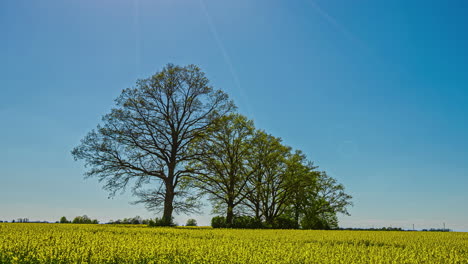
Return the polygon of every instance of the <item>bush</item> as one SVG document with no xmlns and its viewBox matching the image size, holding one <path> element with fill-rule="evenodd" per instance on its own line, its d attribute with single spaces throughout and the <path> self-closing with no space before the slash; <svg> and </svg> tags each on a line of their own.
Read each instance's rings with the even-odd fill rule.
<svg viewBox="0 0 468 264">
<path fill-rule="evenodd" d="M 141 219 L 135 218 L 131 219 L 130 218 L 129 224 L 140 224 L 141 223 Z"/>
<path fill-rule="evenodd" d="M 98 220 L 97 219 L 91 220 L 88 216 L 84 215 L 85 216 L 78 216 L 73 219 L 72 223 L 77 224 L 98 224 Z"/>
<path fill-rule="evenodd" d="M 260 220 L 250 216 L 236 216 L 238 217 L 234 217 L 232 227 L 235 228 L 239 228 L 256 229 L 263 228 L 263 225 L 261 221 Z"/>
<path fill-rule="evenodd" d="M 157 218 L 157 217 L 153 220 L 149 220 L 149 224 L 148 225 L 152 227 L 161 226 L 169 226 L 171 227 L 176 226 L 176 225 L 173 218 L 168 222 L 162 218 Z"/>
<path fill-rule="evenodd" d="M 302 228 L 305 229 L 327 230 L 339 228 L 338 227 L 338 221 L 336 215 L 337 214 L 330 213 L 326 213 L 321 215 L 310 214 L 306 214 L 304 218 L 302 219 L 301 224 Z"/>
<path fill-rule="evenodd" d="M 188 219 L 186 223 L 186 226 L 197 226 L 197 221 L 194 219 Z"/>
<path fill-rule="evenodd" d="M 83 216 L 78 216 L 73 219 L 72 223 L 77 224 L 90 224 L 92 220 L 87 216 L 85 215 Z"/>
<path fill-rule="evenodd" d="M 273 222 L 272 228 L 279 229 L 298 229 L 299 227 L 298 223 L 293 219 L 289 217 L 285 216 L 278 216 Z"/>
<path fill-rule="evenodd" d="M 233 223 L 230 227 L 226 222 L 226 218 L 222 216 L 217 216 L 212 218 L 211 222 L 211 226 L 214 228 L 236 228 L 255 229 L 264 228 L 263 224 L 260 220 L 250 216 L 237 216 L 233 218 Z"/>
<path fill-rule="evenodd" d="M 225 217 L 219 216 L 215 216 L 217 217 L 213 217 L 211 221 L 211 226 L 214 228 L 226 228 L 227 226 Z"/>
</svg>

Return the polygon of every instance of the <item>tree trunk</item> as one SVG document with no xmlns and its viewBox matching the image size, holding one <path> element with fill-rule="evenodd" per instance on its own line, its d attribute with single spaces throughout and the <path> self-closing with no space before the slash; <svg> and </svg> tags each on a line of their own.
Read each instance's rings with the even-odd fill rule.
<svg viewBox="0 0 468 264">
<path fill-rule="evenodd" d="M 296 204 L 294 209 L 295 213 L 295 221 L 298 225 L 299 226 L 300 226 L 299 217 L 300 212 L 299 210 L 299 206 L 300 205 Z"/>
<path fill-rule="evenodd" d="M 227 211 L 226 222 L 228 227 L 231 227 L 233 223 L 234 214 L 233 213 L 233 207 L 234 207 L 233 203 L 228 203 Z"/>
<path fill-rule="evenodd" d="M 168 226 L 172 224 L 173 203 L 174 197 L 174 189 L 171 183 L 166 183 L 166 192 L 165 197 L 163 214 L 162 219 L 164 223 L 164 225 L 168 225 Z"/>
</svg>

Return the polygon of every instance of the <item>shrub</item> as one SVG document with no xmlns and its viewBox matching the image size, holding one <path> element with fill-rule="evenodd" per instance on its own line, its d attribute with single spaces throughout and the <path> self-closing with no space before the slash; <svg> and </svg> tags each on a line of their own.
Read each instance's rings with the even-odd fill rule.
<svg viewBox="0 0 468 264">
<path fill-rule="evenodd" d="M 233 218 L 233 223 L 230 227 L 226 222 L 226 218 L 222 216 L 217 216 L 212 218 L 211 222 L 211 226 L 214 228 L 236 228 L 255 229 L 264 228 L 264 226 L 261 220 L 255 218 L 250 216 L 237 216 Z"/>
<path fill-rule="evenodd" d="M 197 221 L 194 219 L 188 219 L 186 223 L 186 226 L 197 226 Z"/>
<path fill-rule="evenodd" d="M 98 220 L 97 219 L 91 220 L 88 216 L 84 215 L 85 216 L 78 216 L 73 219 L 72 223 L 77 224 L 98 224 Z"/>
<path fill-rule="evenodd" d="M 211 222 L 211 226 L 214 228 L 226 228 L 227 226 L 225 217 L 220 216 L 216 216 L 212 218 Z"/>
<path fill-rule="evenodd" d="M 298 223 L 293 219 L 289 217 L 285 216 L 278 216 L 273 222 L 272 228 L 279 229 L 298 229 L 299 227 Z"/>
<path fill-rule="evenodd" d="M 87 224 L 91 223 L 91 219 L 87 216 L 85 215 L 83 216 L 78 216 L 73 219 L 72 223 L 77 224 Z"/>
<path fill-rule="evenodd" d="M 156 217 L 154 220 L 150 220 L 148 225 L 152 227 L 161 226 L 172 226 L 170 227 L 176 226 L 176 225 L 173 218 L 168 222 L 162 218 L 160 218 Z"/>
<path fill-rule="evenodd" d="M 261 221 L 260 220 L 250 216 L 236 216 L 238 217 L 234 217 L 232 227 L 235 228 L 241 228 L 254 229 L 263 228 L 263 225 Z"/>
<path fill-rule="evenodd" d="M 336 215 L 337 214 L 329 213 L 325 213 L 320 215 L 312 214 L 306 214 L 304 218 L 302 219 L 301 224 L 302 228 L 305 229 L 310 229 L 327 230 L 334 229 L 338 228 L 338 221 Z"/>
</svg>

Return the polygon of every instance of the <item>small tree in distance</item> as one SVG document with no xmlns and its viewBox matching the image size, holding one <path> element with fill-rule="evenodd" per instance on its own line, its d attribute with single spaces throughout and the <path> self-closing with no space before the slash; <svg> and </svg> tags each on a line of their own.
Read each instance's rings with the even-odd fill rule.
<svg viewBox="0 0 468 264">
<path fill-rule="evenodd" d="M 65 216 L 62 216 L 60 219 L 60 223 L 70 223 L 70 220 L 69 222 Z"/>
<path fill-rule="evenodd" d="M 97 219 L 92 220 L 86 215 L 82 215 L 84 216 L 78 216 L 73 219 L 72 223 L 77 224 L 97 224 L 99 223 Z"/>
<path fill-rule="evenodd" d="M 194 219 L 188 219 L 186 223 L 186 226 L 197 226 L 197 221 Z"/>
</svg>

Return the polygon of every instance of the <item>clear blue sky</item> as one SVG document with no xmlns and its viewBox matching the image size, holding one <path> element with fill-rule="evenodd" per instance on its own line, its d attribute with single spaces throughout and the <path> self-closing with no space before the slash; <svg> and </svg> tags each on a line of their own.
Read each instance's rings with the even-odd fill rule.
<svg viewBox="0 0 468 264">
<path fill-rule="evenodd" d="M 102 115 L 108 112 L 122 89 L 133 86 L 135 79 L 148 77 L 170 62 L 177 64 L 197 64 L 206 72 L 214 87 L 223 89 L 234 99 L 241 113 L 254 120 L 258 127 L 282 138 L 287 145 L 301 149 L 323 169 L 339 180 L 354 197 L 355 206 L 350 209 L 351 216 L 340 217 L 342 226 L 365 227 L 395 226 L 420 228 L 441 227 L 444 221 L 449 228 L 468 231 L 468 73 L 468 15 L 467 1 L 374 1 L 300 0 L 296 1 L 258 0 L 217 1 L 213 0 L 82 0 L 78 1 L 44 0 L 40 1 L 6 0 L 0 2 L 0 220 L 10 220 L 21 217 L 37 220 L 57 220 L 63 215 L 70 217 L 85 214 L 102 221 L 138 215 L 145 217 L 154 216 L 141 207 L 129 205 L 133 198 L 127 193 L 108 200 L 96 179 L 83 180 L 83 163 L 73 161 L 70 151 L 86 133 L 97 125 Z M 208 225 L 209 216 L 193 216 Z M 178 216 L 177 220 L 183 224 L 188 216 Z"/>
</svg>

